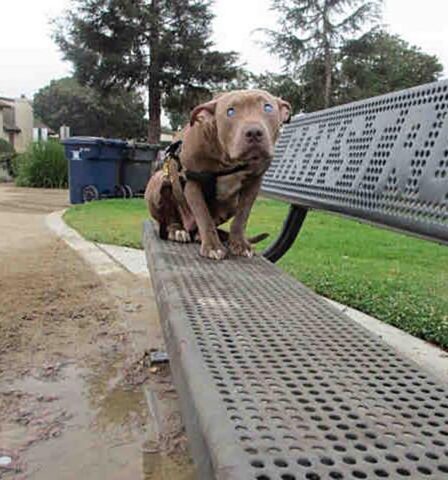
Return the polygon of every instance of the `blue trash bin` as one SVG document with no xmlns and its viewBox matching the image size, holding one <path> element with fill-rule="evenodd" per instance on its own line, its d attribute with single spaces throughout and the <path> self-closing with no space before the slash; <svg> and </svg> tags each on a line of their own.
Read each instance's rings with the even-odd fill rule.
<svg viewBox="0 0 448 480">
<path fill-rule="evenodd" d="M 124 186 L 129 197 L 135 196 L 139 197 L 143 197 L 148 181 L 160 164 L 159 157 L 159 153 L 161 149 L 161 145 L 154 145 L 143 143 L 129 143 L 126 157 L 123 164 L 123 180 Z"/>
<path fill-rule="evenodd" d="M 122 185 L 121 176 L 122 164 L 126 151 L 127 143 L 121 140 L 92 137 L 72 137 L 63 141 L 65 149 L 65 155 L 69 164 L 69 180 L 70 202 L 76 204 L 103 198 L 124 197 L 126 192 Z"/>
</svg>

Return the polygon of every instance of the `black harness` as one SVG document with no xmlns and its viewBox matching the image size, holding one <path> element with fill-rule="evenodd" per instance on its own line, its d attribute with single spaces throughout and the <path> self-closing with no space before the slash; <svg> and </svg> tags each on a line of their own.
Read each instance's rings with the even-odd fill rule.
<svg viewBox="0 0 448 480">
<path fill-rule="evenodd" d="M 198 172 L 183 169 L 180 159 L 180 153 L 182 145 L 182 141 L 180 140 L 169 145 L 165 151 L 165 161 L 172 159 L 176 161 L 178 170 L 179 172 L 183 171 L 185 179 L 181 180 L 183 189 L 185 186 L 185 180 L 189 180 L 194 181 L 200 184 L 206 202 L 208 202 L 216 199 L 217 189 L 217 182 L 218 178 L 236 173 L 244 170 L 248 168 L 248 164 L 241 164 L 229 169 L 217 172 L 206 171 Z"/>
</svg>

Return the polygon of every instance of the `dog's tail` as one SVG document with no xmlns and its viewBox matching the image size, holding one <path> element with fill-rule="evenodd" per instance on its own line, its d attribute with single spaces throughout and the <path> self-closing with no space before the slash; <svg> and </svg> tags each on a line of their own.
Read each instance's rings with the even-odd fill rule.
<svg viewBox="0 0 448 480">
<path fill-rule="evenodd" d="M 256 244 L 264 240 L 269 237 L 269 233 L 264 232 L 264 233 L 259 234 L 248 238 L 249 243 L 254 244 Z"/>
<path fill-rule="evenodd" d="M 251 244 L 256 244 L 264 240 L 269 237 L 269 233 L 262 233 L 255 236 L 251 237 L 247 239 Z M 226 242 L 229 240 L 229 232 L 226 231 L 221 229 L 218 229 L 218 234 L 221 241 Z"/>
</svg>

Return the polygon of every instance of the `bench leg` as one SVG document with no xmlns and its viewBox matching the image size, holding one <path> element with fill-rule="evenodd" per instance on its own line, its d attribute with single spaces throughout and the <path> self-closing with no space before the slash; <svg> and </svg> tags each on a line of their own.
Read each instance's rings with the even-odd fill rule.
<svg viewBox="0 0 448 480">
<path fill-rule="evenodd" d="M 289 249 L 293 244 L 296 238 L 299 233 L 307 214 L 308 210 L 302 207 L 294 205 L 291 205 L 287 216 L 282 227 L 282 229 L 278 237 L 267 249 L 263 251 L 263 256 L 270 261 L 274 263 L 278 261 Z"/>
</svg>

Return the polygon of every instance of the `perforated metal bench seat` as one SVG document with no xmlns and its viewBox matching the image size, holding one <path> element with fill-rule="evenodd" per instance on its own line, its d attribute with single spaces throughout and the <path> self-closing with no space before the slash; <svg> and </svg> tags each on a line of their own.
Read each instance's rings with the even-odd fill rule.
<svg viewBox="0 0 448 480">
<path fill-rule="evenodd" d="M 200 258 L 197 245 L 181 245 L 160 241 L 153 225 L 147 221 L 144 230 L 144 242 L 175 384 L 178 392 L 193 457 L 197 466 L 199 480 L 239 480 L 416 479 L 448 479 L 448 387 L 394 351 L 381 340 L 336 310 L 315 294 L 261 257 L 214 262 Z"/>
</svg>

